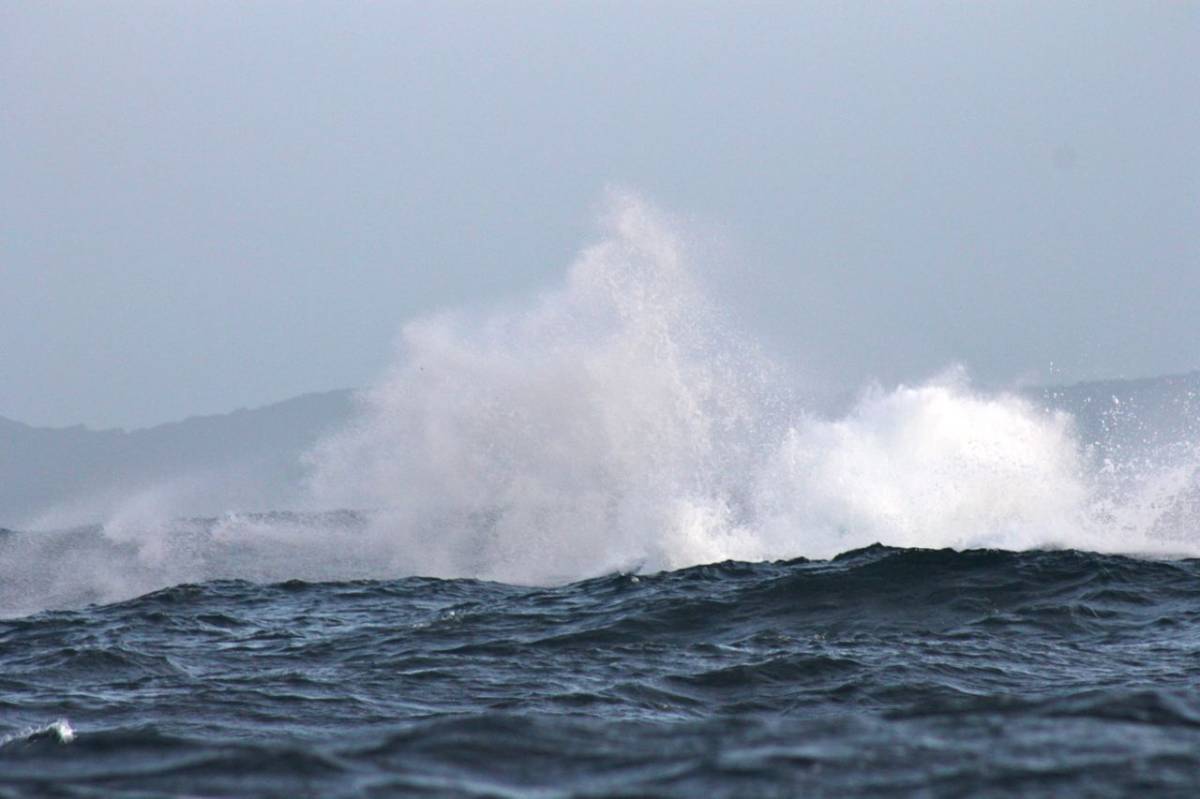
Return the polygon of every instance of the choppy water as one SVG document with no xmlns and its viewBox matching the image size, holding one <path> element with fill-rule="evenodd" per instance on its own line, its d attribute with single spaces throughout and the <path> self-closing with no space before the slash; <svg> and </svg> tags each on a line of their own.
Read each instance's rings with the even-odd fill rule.
<svg viewBox="0 0 1200 799">
<path fill-rule="evenodd" d="M 827 561 L 716 564 L 651 575 L 614 575 L 554 588 L 531 588 L 468 580 L 411 579 L 330 583 L 221 581 L 173 587 L 125 602 L 0 621 L 0 796 L 432 795 L 509 796 L 621 795 L 722 796 L 819 795 L 1195 795 L 1200 781 L 1200 561 L 1157 562 L 1084 553 L 916 550 L 870 547 Z"/>
<path fill-rule="evenodd" d="M 829 406 L 806 401 L 803 375 L 790 375 L 730 323 L 695 273 L 694 250 L 661 215 L 635 198 L 616 198 L 604 238 L 583 250 L 560 284 L 525 302 L 413 321 L 402 330 L 396 362 L 358 401 L 352 420 L 307 453 L 303 480 L 269 513 L 240 513 L 210 502 L 251 467 L 191 471 L 81 495 L 40 513 L 0 538 L 0 689 L 0 796 L 510 796 L 1181 795 L 1200 794 L 1200 590 L 1200 487 L 1200 391 L 1194 381 L 1143 385 L 1135 391 L 990 392 L 974 389 L 961 369 L 917 385 L 873 388 Z"/>
</svg>

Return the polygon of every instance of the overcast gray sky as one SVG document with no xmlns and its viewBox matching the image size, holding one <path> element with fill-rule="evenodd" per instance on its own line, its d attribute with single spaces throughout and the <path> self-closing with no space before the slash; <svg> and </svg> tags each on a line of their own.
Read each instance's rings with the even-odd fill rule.
<svg viewBox="0 0 1200 799">
<path fill-rule="evenodd" d="M 480 304 L 554 280 L 593 231 L 593 213 L 607 183 L 627 185 L 724 240 L 729 303 L 776 352 L 836 380 L 914 379 L 958 360 L 985 382 L 1151 375 L 1200 367 L 1200 3 L 545 3 L 174 2 L 58 3 L 31 1 L 0 4 L 0 415 L 31 423 L 138 426 L 277 400 L 306 391 L 364 385 L 388 362 L 397 328 L 410 317 L 450 304 Z"/>
</svg>

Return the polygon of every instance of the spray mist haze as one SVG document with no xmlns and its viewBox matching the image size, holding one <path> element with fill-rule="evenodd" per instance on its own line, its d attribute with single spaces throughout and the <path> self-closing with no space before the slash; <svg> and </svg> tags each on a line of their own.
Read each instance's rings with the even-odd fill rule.
<svg viewBox="0 0 1200 799">
<path fill-rule="evenodd" d="M 448 315 L 406 327 L 397 364 L 377 387 L 364 395 L 359 421 L 312 453 L 314 496 L 325 506 L 373 507 L 368 533 L 401 572 L 533 582 L 566 580 L 623 568 L 665 569 L 727 559 L 826 557 L 873 542 L 920 547 L 1068 547 L 1135 552 L 1192 552 L 1187 517 L 1164 525 L 1165 510 L 1196 489 L 1194 448 L 1177 448 L 1167 460 L 1144 459 L 1137 471 L 1138 490 L 1104 470 L 1078 437 L 1070 414 L 1042 409 L 1015 395 L 974 393 L 960 368 L 919 387 L 871 388 L 840 418 L 823 418 L 794 402 L 801 386 L 734 330 L 693 272 L 687 237 L 660 213 L 633 195 L 612 198 L 603 241 L 583 251 L 561 286 L 523 307 L 481 316 Z"/>
<path fill-rule="evenodd" d="M 126 597 L 167 585 L 218 578 L 331 580 L 409 576 L 472 577 L 518 583 L 559 583 L 619 570 L 661 570 L 717 561 L 825 557 L 876 542 L 908 547 L 1001 548 L 1063 547 L 1138 554 L 1195 555 L 1199 487 L 1195 438 L 1122 453 L 1082 439 L 1072 416 L 1015 395 L 974 391 L 962 370 L 954 368 L 923 385 L 867 389 L 840 414 L 818 413 L 800 401 L 804 380 L 784 370 L 732 324 L 695 270 L 697 247 L 682 226 L 634 195 L 612 195 L 598 241 L 582 251 L 559 284 L 523 301 L 484 312 L 449 312 L 408 323 L 402 330 L 395 362 L 372 388 L 360 394 L 352 421 L 305 455 L 304 513 L 236 514 L 181 523 L 166 502 L 148 502 L 144 491 L 101 527 L 54 535 L 11 535 L 2 541 L 6 612 Z"/>
</svg>

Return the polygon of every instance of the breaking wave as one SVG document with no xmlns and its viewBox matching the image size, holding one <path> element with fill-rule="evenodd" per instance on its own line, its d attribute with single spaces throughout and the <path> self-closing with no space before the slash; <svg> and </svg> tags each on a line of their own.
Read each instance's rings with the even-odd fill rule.
<svg viewBox="0 0 1200 799">
<path fill-rule="evenodd" d="M 922 385 L 868 390 L 839 418 L 820 417 L 795 403 L 796 387 L 750 341 L 738 336 L 698 284 L 686 241 L 663 216 L 633 196 L 613 200 L 604 240 L 584 250 L 560 286 L 523 307 L 477 316 L 449 314 L 406 326 L 396 365 L 363 399 L 359 421 L 312 453 L 314 495 L 326 506 L 372 507 L 368 536 L 397 571 L 444 576 L 479 576 L 513 582 L 551 582 L 625 568 L 667 569 L 714 561 L 828 556 L 873 542 L 912 547 L 1059 547 L 1143 553 L 1195 552 L 1195 514 L 1180 512 L 1197 494 L 1195 449 L 1189 446 L 1167 458 L 1143 456 L 1136 469 L 1102 460 L 1079 440 L 1070 414 L 1039 408 L 1020 396 L 974 392 L 960 369 Z"/>
<path fill-rule="evenodd" d="M 220 519 L 181 521 L 145 496 L 98 528 L 53 536 L 5 537 L 0 605 L 12 612 L 58 603 L 122 598 L 166 585 L 226 577 L 272 580 L 403 576 L 476 577 L 516 583 L 556 583 L 614 571 L 674 569 L 713 561 L 824 557 L 875 542 L 904 547 L 1068 548 L 1151 555 L 1199 555 L 1200 484 L 1195 439 L 1115 456 L 1112 450 L 1081 438 L 1070 413 L 1045 408 L 1015 393 L 982 393 L 957 368 L 921 385 L 867 389 L 840 414 L 818 413 L 797 401 L 799 384 L 730 323 L 694 274 L 695 251 L 679 226 L 633 195 L 614 196 L 599 241 L 583 250 L 560 285 L 523 302 L 484 313 L 449 312 L 405 325 L 394 365 L 360 399 L 356 421 L 309 453 L 309 514 L 228 514 Z"/>
</svg>

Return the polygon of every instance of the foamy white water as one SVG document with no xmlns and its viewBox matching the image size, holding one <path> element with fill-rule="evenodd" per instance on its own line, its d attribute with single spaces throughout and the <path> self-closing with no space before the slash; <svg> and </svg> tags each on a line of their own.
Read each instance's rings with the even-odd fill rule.
<svg viewBox="0 0 1200 799">
<path fill-rule="evenodd" d="M 60 719 L 43 726 L 29 727 L 16 732 L 0 736 L 0 747 L 17 742 L 26 743 L 39 740 L 52 740 L 58 743 L 65 744 L 73 742 L 77 734 L 67 719 Z"/>
<path fill-rule="evenodd" d="M 1144 488 L 1124 493 L 1079 442 L 1069 414 L 1046 412 L 1013 395 L 980 395 L 958 370 L 925 385 L 867 392 L 843 419 L 818 419 L 802 407 L 782 405 L 795 387 L 751 344 L 735 336 L 691 273 L 687 241 L 655 210 L 628 195 L 614 198 L 603 241 L 583 251 L 562 284 L 521 307 L 481 316 L 449 315 L 407 325 L 396 365 L 364 399 L 359 423 L 323 444 L 313 456 L 315 496 L 326 506 L 373 507 L 370 537 L 396 570 L 446 576 L 478 576 L 517 582 L 557 581 L 623 567 L 672 568 L 725 559 L 823 557 L 876 541 L 900 546 L 1021 548 L 1051 546 L 1146 553 L 1196 551 L 1195 517 L 1167 520 L 1168 510 L 1197 488 L 1195 450 L 1166 464 L 1143 464 L 1135 478 Z"/>
<path fill-rule="evenodd" d="M 485 313 L 449 312 L 405 325 L 394 364 L 361 399 L 357 420 L 308 454 L 310 508 L 356 510 L 352 513 L 307 516 L 228 514 L 214 521 L 179 521 L 167 492 L 139 491 L 99 529 L 54 536 L 12 536 L 0 542 L 0 609 L 7 613 L 122 598 L 172 584 L 227 577 L 261 580 L 426 576 L 486 578 L 521 583 L 555 583 L 626 569 L 658 570 L 721 560 L 825 557 L 874 542 L 907 547 L 1061 547 L 1149 555 L 1200 555 L 1200 482 L 1196 441 L 1176 441 L 1121 455 L 1080 442 L 1071 415 L 1044 410 L 1015 395 L 981 393 L 956 368 L 923 385 L 869 389 L 839 418 L 821 417 L 793 399 L 803 386 L 731 327 L 693 272 L 688 240 L 679 227 L 635 196 L 613 197 L 600 240 L 583 250 L 559 284 L 527 300 Z"/>
</svg>

